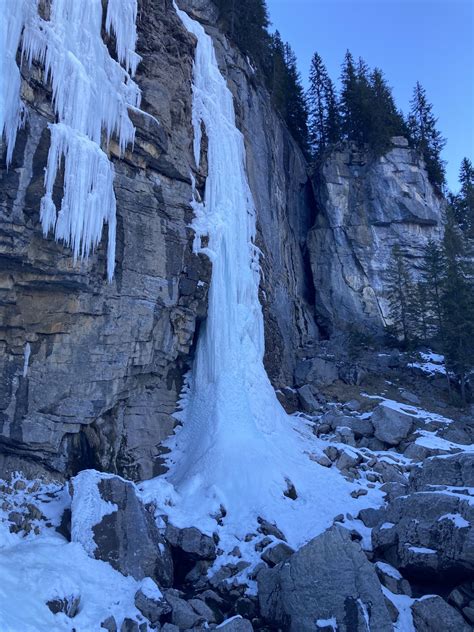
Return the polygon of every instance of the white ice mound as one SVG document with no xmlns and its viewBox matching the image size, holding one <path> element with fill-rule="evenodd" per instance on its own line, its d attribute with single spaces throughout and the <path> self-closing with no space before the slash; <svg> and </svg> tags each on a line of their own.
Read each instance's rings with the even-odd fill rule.
<svg viewBox="0 0 474 632">
<path fill-rule="evenodd" d="M 119 63 L 111 57 L 101 34 L 103 13 L 102 0 L 52 0 L 49 21 L 38 16 L 37 0 L 18 0 L 7 4 L 1 23 L 8 36 L 5 40 L 5 70 L 12 83 L 6 80 L 1 99 L 0 124 L 8 145 L 7 161 L 10 160 L 17 129 L 21 121 L 20 76 L 15 59 L 22 33 L 22 56 L 30 64 L 37 60 L 44 68 L 44 78 L 51 81 L 53 105 L 58 121 L 50 125 L 51 142 L 45 179 L 46 192 L 41 205 L 41 218 L 44 234 L 54 229 L 55 237 L 72 246 L 75 259 L 87 257 L 101 239 L 103 224 L 109 224 L 109 238 L 107 271 L 109 280 L 113 277 L 115 258 L 115 224 L 116 202 L 113 187 L 114 167 L 101 147 L 103 139 L 107 144 L 113 135 L 117 137 L 121 153 L 134 141 L 135 130 L 128 114 L 128 106 L 139 107 L 140 91 L 131 78 L 140 57 L 135 53 L 137 0 L 108 0 L 105 25 L 108 32 L 114 34 Z M 64 194 L 59 212 L 54 204 L 52 194 L 59 166 L 63 160 L 65 173 Z"/>
</svg>

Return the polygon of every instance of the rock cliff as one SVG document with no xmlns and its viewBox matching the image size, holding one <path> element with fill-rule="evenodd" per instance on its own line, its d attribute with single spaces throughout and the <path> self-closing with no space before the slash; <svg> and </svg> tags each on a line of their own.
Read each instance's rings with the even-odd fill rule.
<svg viewBox="0 0 474 632">
<path fill-rule="evenodd" d="M 110 285 L 106 278 L 106 234 L 93 257 L 73 267 L 70 249 L 42 235 L 38 212 L 49 143 L 48 122 L 54 121 L 50 90 L 40 66 L 22 67 L 22 96 L 27 105 L 27 124 L 19 134 L 10 168 L 6 168 L 3 146 L 0 174 L 1 342 L 0 430 L 1 464 L 5 471 L 18 468 L 34 473 L 46 469 L 68 475 L 87 467 L 116 472 L 130 478 L 147 478 L 160 471 L 160 443 L 173 430 L 173 416 L 185 373 L 189 368 L 200 322 L 205 319 L 210 268 L 207 258 L 192 253 L 191 173 L 201 187 L 207 174 L 197 172 L 192 152 L 191 88 L 194 41 L 179 22 L 170 0 L 141 0 L 139 4 L 137 52 L 141 55 L 136 80 L 142 92 L 142 111 L 130 111 L 136 130 L 135 146 L 120 160 L 117 146 L 108 147 L 116 172 L 117 224 L 116 274 Z M 294 350 L 317 337 L 311 304 L 311 285 L 305 276 L 304 239 L 312 220 L 313 209 L 304 158 L 274 110 L 251 66 L 218 30 L 213 3 L 191 3 L 215 40 L 220 65 L 234 94 L 239 125 L 246 139 L 250 183 L 257 207 L 262 266 L 261 300 L 264 306 L 267 344 L 266 366 L 276 387 L 293 382 Z M 55 194 L 61 196 L 60 182 L 56 183 Z"/>
<path fill-rule="evenodd" d="M 319 210 L 315 224 L 307 239 L 316 290 L 316 309 L 320 324 L 329 333 L 342 329 L 354 328 L 363 331 L 380 332 L 387 321 L 388 312 L 387 291 L 387 271 L 393 244 L 398 243 L 410 262 L 410 266 L 416 275 L 423 248 L 430 239 L 440 239 L 444 201 L 433 190 L 422 162 L 416 152 L 410 149 L 405 138 L 392 138 L 393 147 L 385 155 L 375 159 L 353 146 L 334 152 L 327 157 L 315 179 Z"/>
</svg>

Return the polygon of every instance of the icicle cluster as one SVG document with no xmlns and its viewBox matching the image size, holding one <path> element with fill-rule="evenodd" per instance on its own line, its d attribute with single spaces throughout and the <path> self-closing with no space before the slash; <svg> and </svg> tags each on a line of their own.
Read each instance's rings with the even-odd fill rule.
<svg viewBox="0 0 474 632">
<path fill-rule="evenodd" d="M 1 80 L 0 99 L 0 137 L 4 135 L 7 149 L 6 164 L 10 165 L 17 132 L 22 120 L 23 108 L 20 96 L 20 85 L 21 81 L 20 74 L 16 61 L 16 57 L 24 25 L 32 20 L 36 15 L 36 8 L 37 0 L 18 0 L 14 2 L 2 2 L 0 21 L 0 76 Z"/>
<path fill-rule="evenodd" d="M 135 72 L 139 57 L 135 52 L 137 0 L 107 0 L 106 30 L 115 34 L 118 62 L 111 57 L 101 35 L 102 19 L 102 0 L 52 0 L 50 20 L 42 20 L 37 13 L 37 0 L 19 0 L 19 4 L 7 1 L 6 29 L 12 32 L 8 47 L 12 55 L 11 72 L 17 79 L 13 96 L 8 96 L 8 117 L 4 125 L 10 158 L 21 109 L 19 94 L 19 73 L 14 60 L 23 28 L 22 56 L 30 65 L 35 59 L 44 66 L 45 80 L 51 80 L 54 107 L 59 123 L 50 124 L 51 142 L 45 179 L 46 192 L 41 204 L 41 218 L 44 234 L 54 229 L 56 239 L 62 239 L 73 248 L 74 258 L 87 257 L 100 240 L 104 223 L 109 224 L 108 262 L 107 267 L 109 282 L 114 271 L 116 204 L 113 188 L 114 172 L 112 164 L 100 146 L 103 132 L 108 143 L 113 135 L 117 137 L 121 153 L 134 141 L 135 130 L 128 114 L 128 106 L 139 107 L 140 91 L 129 75 Z M 53 201 L 52 192 L 58 169 L 64 157 L 64 195 L 58 212 Z"/>
</svg>

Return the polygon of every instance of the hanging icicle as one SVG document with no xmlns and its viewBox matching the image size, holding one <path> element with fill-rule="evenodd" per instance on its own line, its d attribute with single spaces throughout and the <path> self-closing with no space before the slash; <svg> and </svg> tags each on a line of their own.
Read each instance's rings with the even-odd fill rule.
<svg viewBox="0 0 474 632">
<path fill-rule="evenodd" d="M 73 248 L 74 258 L 87 258 L 100 241 L 104 222 L 109 225 L 108 264 L 108 280 L 113 278 L 115 253 L 115 213 L 116 203 L 113 188 L 114 168 L 101 147 L 102 133 L 108 143 L 113 135 L 117 137 L 121 153 L 134 142 L 135 130 L 128 114 L 128 107 L 138 107 L 140 103 L 140 89 L 131 79 L 140 58 L 135 52 L 137 0 L 108 0 L 106 28 L 109 33 L 114 32 L 119 63 L 111 57 L 101 35 L 103 9 L 101 0 L 52 0 L 50 20 L 42 20 L 37 13 L 37 0 L 19 0 L 19 5 L 7 2 L 7 14 L 2 23 L 9 34 L 6 67 L 13 80 L 11 89 L 6 86 L 6 98 L 2 98 L 0 115 L 8 145 L 7 161 L 10 160 L 21 113 L 19 90 L 20 77 L 15 58 L 23 28 L 22 57 L 30 64 L 36 60 L 43 66 L 45 79 L 51 81 L 54 107 L 59 123 L 50 124 L 51 141 L 45 178 L 46 193 L 41 203 L 41 218 L 44 235 L 53 229 L 55 236 Z M 52 191 L 59 166 L 63 158 L 65 172 L 64 193 L 59 211 L 53 202 Z"/>
</svg>

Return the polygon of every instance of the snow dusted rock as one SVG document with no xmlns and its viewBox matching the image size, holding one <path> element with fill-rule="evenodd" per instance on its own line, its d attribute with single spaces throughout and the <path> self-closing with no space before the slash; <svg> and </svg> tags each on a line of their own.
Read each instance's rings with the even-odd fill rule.
<svg viewBox="0 0 474 632">
<path fill-rule="evenodd" d="M 216 558 L 216 544 L 212 538 L 201 533 L 197 528 L 193 527 L 180 529 L 169 523 L 166 528 L 164 536 L 170 545 L 183 551 L 192 559 L 199 560 L 211 560 Z"/>
<path fill-rule="evenodd" d="M 171 608 L 156 584 L 149 577 L 142 581 L 142 586 L 135 596 L 134 600 L 136 608 L 150 621 L 153 626 L 159 623 L 160 617 L 170 612 Z"/>
<path fill-rule="evenodd" d="M 316 620 L 329 620 L 334 618 L 339 632 L 364 632 L 368 627 L 379 632 L 392 632 L 392 626 L 376 572 L 357 543 L 352 541 L 348 532 L 342 527 L 334 526 L 305 545 L 286 561 L 271 569 L 261 571 L 257 576 L 259 600 L 262 616 L 270 622 L 283 626 L 290 632 L 314 632 Z"/>
<path fill-rule="evenodd" d="M 438 576 L 447 571 L 464 573 L 474 571 L 474 565 L 474 507 L 462 495 L 448 494 L 440 492 L 418 492 L 396 498 L 390 503 L 383 513 L 383 521 L 372 532 L 372 540 L 374 551 L 377 555 L 382 556 L 393 566 L 399 569 L 406 569 L 413 574 L 434 574 Z"/>
<path fill-rule="evenodd" d="M 416 632 L 472 632 L 472 628 L 464 619 L 461 614 L 448 604 L 438 595 L 424 597 L 415 601 L 411 607 L 413 617 L 413 621 Z"/>
<path fill-rule="evenodd" d="M 225 621 L 218 626 L 218 630 L 226 632 L 253 632 L 254 629 L 250 621 L 241 617 L 239 614 Z"/>
<path fill-rule="evenodd" d="M 282 542 L 270 547 L 265 550 L 261 556 L 262 560 L 264 561 L 272 567 L 287 559 L 289 557 L 294 553 L 293 549 L 285 543 Z"/>
<path fill-rule="evenodd" d="M 396 446 L 411 433 L 413 425 L 413 417 L 399 410 L 396 410 L 382 403 L 377 406 L 372 414 L 371 421 L 375 430 L 375 437 L 381 441 L 390 445 Z"/>
<path fill-rule="evenodd" d="M 138 580 L 150 577 L 154 579 L 162 586 L 171 586 L 173 577 L 173 564 L 168 545 L 159 532 L 153 517 L 137 497 L 132 483 L 113 475 L 101 473 L 91 470 L 85 470 L 72 479 L 71 540 L 80 542 L 90 556 L 108 562 L 117 570 L 126 575 L 131 575 Z"/>
<path fill-rule="evenodd" d="M 402 577 L 398 570 L 386 563 L 378 561 L 375 565 L 377 574 L 382 584 L 391 592 L 395 594 L 402 594 L 410 596 L 412 594 L 410 585 L 408 581 Z"/>
<path fill-rule="evenodd" d="M 440 458 L 435 457 L 425 460 L 422 464 L 412 471 L 409 480 L 410 484 L 410 488 L 416 491 L 429 490 L 436 486 L 474 487 L 474 453 L 460 453 Z"/>
<path fill-rule="evenodd" d="M 370 419 L 365 419 L 360 417 L 345 415 L 337 411 L 330 411 L 322 416 L 321 422 L 325 423 L 329 423 L 334 430 L 342 427 L 346 427 L 351 429 L 356 437 L 358 438 L 362 436 L 369 437 L 374 435 L 374 428 Z"/>
<path fill-rule="evenodd" d="M 46 604 L 53 614 L 64 613 L 67 617 L 72 618 L 75 616 L 78 610 L 80 602 L 80 595 L 72 595 L 59 598 L 49 600 Z"/>
</svg>

